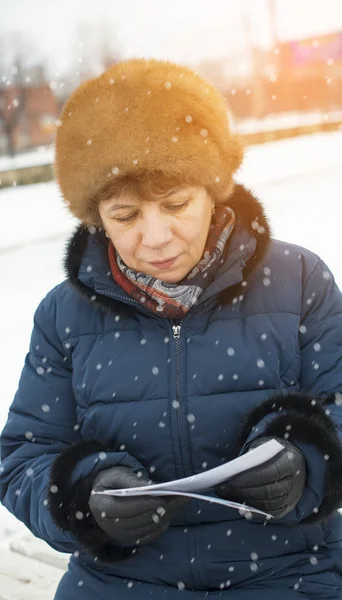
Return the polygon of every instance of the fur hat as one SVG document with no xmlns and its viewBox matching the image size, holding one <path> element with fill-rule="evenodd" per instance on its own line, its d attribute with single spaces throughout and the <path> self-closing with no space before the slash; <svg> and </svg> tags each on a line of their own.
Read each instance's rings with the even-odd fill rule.
<svg viewBox="0 0 342 600">
<path fill-rule="evenodd" d="M 81 84 L 71 95 L 63 109 L 56 137 L 55 174 L 63 196 L 71 212 L 82 221 L 92 223 L 89 207 L 96 196 L 114 177 L 127 176 L 133 177 L 147 172 L 158 173 L 186 184 L 205 186 L 217 202 L 224 202 L 233 188 L 233 175 L 242 162 L 243 148 L 239 136 L 230 129 L 226 105 L 223 97 L 217 89 L 190 69 L 167 61 L 132 59 L 112 66 L 102 74 Z"/>
</svg>

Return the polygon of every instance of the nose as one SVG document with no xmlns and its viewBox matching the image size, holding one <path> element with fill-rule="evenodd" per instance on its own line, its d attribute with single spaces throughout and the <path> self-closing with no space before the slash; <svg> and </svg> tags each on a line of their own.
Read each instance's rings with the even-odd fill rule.
<svg viewBox="0 0 342 600">
<path fill-rule="evenodd" d="M 142 226 L 142 242 L 144 246 L 153 249 L 157 249 L 163 247 L 172 240 L 172 232 L 170 224 L 166 216 L 157 212 L 155 213 L 151 213 L 143 219 Z"/>
</svg>

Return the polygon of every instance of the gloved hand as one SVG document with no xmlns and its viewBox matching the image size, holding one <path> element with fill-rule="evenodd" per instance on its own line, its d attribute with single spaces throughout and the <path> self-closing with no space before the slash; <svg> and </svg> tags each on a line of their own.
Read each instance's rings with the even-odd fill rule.
<svg viewBox="0 0 342 600">
<path fill-rule="evenodd" d="M 125 497 L 101 495 L 93 493 L 109 489 L 118 489 L 140 487 L 148 484 L 148 480 L 139 476 L 130 468 L 120 466 L 101 471 L 95 478 L 89 501 L 90 510 L 99 526 L 118 543 L 124 546 L 145 545 L 150 543 L 166 531 L 173 517 L 187 502 L 185 498 L 178 496 L 164 497 L 160 496 L 139 496 Z"/>
<path fill-rule="evenodd" d="M 272 515 L 275 519 L 279 519 L 292 511 L 302 496 L 306 481 L 306 464 L 302 452 L 293 444 L 285 440 L 276 438 L 284 447 L 282 451 L 265 463 L 239 474 L 216 486 L 215 493 L 222 498 L 246 504 Z M 256 440 L 249 446 L 248 451 L 268 441 L 271 437 L 263 437 Z"/>
</svg>

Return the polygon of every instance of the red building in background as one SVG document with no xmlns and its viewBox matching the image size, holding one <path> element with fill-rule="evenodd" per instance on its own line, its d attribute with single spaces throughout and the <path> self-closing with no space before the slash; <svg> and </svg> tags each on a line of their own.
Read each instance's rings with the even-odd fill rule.
<svg viewBox="0 0 342 600">
<path fill-rule="evenodd" d="M 234 114 L 239 118 L 254 116 L 261 117 L 271 114 L 290 112 L 303 112 L 320 111 L 325 112 L 342 110 L 342 32 L 335 32 L 330 34 L 281 43 L 271 51 L 265 52 L 257 48 L 253 49 L 249 73 L 243 80 L 232 82 L 223 89 Z"/>
<path fill-rule="evenodd" d="M 26 83 L 22 85 L 17 85 L 0 87 L 0 153 L 9 154 L 35 146 L 51 144 L 54 138 L 55 128 L 55 122 L 59 112 L 59 103 L 50 87 L 47 83 L 32 84 Z"/>
</svg>

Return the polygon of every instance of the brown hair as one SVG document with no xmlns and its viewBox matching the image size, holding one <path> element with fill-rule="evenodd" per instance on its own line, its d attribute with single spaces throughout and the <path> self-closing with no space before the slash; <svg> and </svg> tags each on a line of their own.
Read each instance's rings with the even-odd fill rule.
<svg viewBox="0 0 342 600">
<path fill-rule="evenodd" d="M 167 177 L 161 172 L 143 172 L 133 176 L 116 177 L 105 185 L 92 199 L 89 204 L 89 220 L 91 220 L 93 225 L 101 227 L 102 223 L 98 208 L 100 203 L 115 198 L 120 198 L 124 193 L 141 201 L 146 202 L 156 200 L 172 190 L 180 190 L 192 184 L 188 182 L 181 181 L 174 178 Z"/>
</svg>

